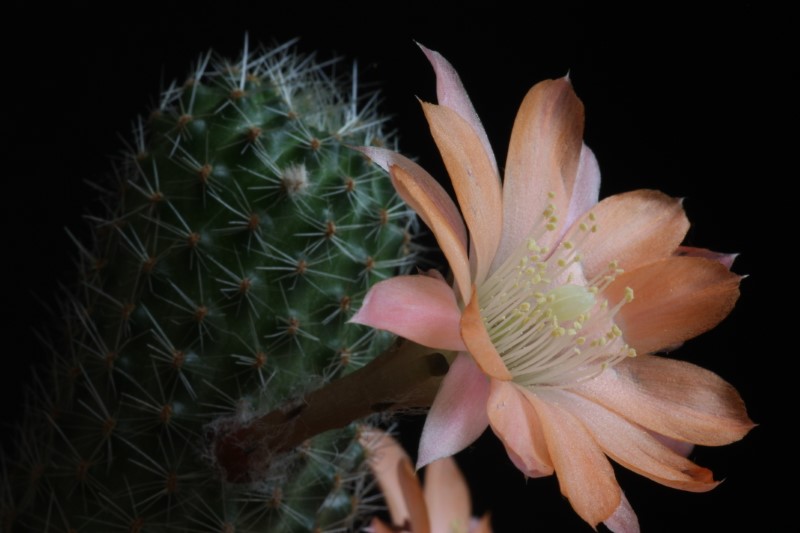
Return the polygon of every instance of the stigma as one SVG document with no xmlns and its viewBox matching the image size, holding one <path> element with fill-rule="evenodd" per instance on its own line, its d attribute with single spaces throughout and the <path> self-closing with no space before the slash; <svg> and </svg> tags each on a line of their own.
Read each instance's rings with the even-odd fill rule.
<svg viewBox="0 0 800 533">
<path fill-rule="evenodd" d="M 542 219 L 530 236 L 503 265 L 490 275 L 478 289 L 481 316 L 490 338 L 515 382 L 531 390 L 538 388 L 565 388 L 595 377 L 618 362 L 636 355 L 636 351 L 625 343 L 623 332 L 613 319 L 621 307 L 634 299 L 633 290 L 626 288 L 624 298 L 611 308 L 602 293 L 622 272 L 616 261 L 612 261 L 604 272 L 589 281 L 585 278 L 581 264 L 580 248 L 587 235 L 598 231 L 594 215 L 590 213 L 579 223 L 575 241 L 562 241 L 552 250 L 540 244 L 545 233 L 555 231 L 557 220 L 552 203 L 544 212 Z"/>
</svg>

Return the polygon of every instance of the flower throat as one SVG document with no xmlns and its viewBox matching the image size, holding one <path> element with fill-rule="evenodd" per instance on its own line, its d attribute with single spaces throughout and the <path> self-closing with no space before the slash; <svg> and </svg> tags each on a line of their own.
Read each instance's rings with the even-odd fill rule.
<svg viewBox="0 0 800 533">
<path fill-rule="evenodd" d="M 595 377 L 605 369 L 628 357 L 636 356 L 636 351 L 624 342 L 622 331 L 612 320 L 621 307 L 633 299 L 633 289 L 626 287 L 624 299 L 609 309 L 608 301 L 600 296 L 622 271 L 616 261 L 609 263 L 607 271 L 590 280 L 585 280 L 580 263 L 582 258 L 579 249 L 589 234 L 598 232 L 595 216 L 590 212 L 579 225 L 576 242 L 564 240 L 553 251 L 539 244 L 546 233 L 555 231 L 558 222 L 552 202 L 527 240 L 478 289 L 481 315 L 490 338 L 515 382 L 530 389 L 541 387 L 561 387 Z"/>
</svg>

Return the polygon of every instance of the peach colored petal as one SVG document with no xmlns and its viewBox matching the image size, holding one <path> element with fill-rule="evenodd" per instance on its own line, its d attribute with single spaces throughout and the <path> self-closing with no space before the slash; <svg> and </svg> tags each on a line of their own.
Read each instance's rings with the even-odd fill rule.
<svg viewBox="0 0 800 533">
<path fill-rule="evenodd" d="M 493 431 L 501 440 L 517 468 L 529 477 L 541 477 L 553 474 L 553 468 L 539 417 L 532 405 L 526 397 L 529 393 L 512 382 L 492 380 L 488 406 L 489 423 Z"/>
<path fill-rule="evenodd" d="M 601 177 L 599 166 L 593 152 L 583 143 L 581 150 L 574 187 L 570 196 L 566 219 L 562 227 L 563 233 L 582 215 L 587 212 L 598 202 Z"/>
<path fill-rule="evenodd" d="M 406 460 L 399 462 L 397 466 L 399 483 L 407 504 L 411 529 L 414 533 L 431 533 L 428 511 L 419 480 L 407 457 Z M 399 525 L 403 522 L 397 522 Z"/>
<path fill-rule="evenodd" d="M 446 457 L 431 463 L 427 466 L 425 472 L 424 495 L 429 513 L 431 531 L 435 533 L 455 531 L 460 532 L 466 532 L 471 520 L 471 503 L 470 496 L 465 479 L 452 458 Z"/>
<path fill-rule="evenodd" d="M 395 529 L 385 524 L 378 518 L 373 518 L 370 524 L 369 529 L 372 533 L 396 533 Z"/>
<path fill-rule="evenodd" d="M 461 312 L 458 307 L 452 288 L 443 280 L 425 275 L 410 275 L 391 278 L 375 284 L 368 292 L 361 307 L 349 321 L 389 331 L 399 336 L 404 337 L 424 346 L 447 350 L 460 351 L 466 349 L 460 335 L 460 324 Z"/>
<path fill-rule="evenodd" d="M 489 394 L 489 384 L 486 377 L 475 364 L 471 357 L 465 353 L 460 353 L 456 358 L 445 376 L 425 421 L 420 441 L 416 468 L 420 468 L 438 459 L 457 453 L 476 440 L 486 429 L 488 425 L 486 405 Z"/>
<path fill-rule="evenodd" d="M 732 273 L 722 263 L 699 257 L 679 257 L 673 256 L 621 274 L 604 292 L 612 306 L 623 299 L 626 287 L 631 287 L 634 292 L 634 299 L 622 307 L 615 320 L 624 333 L 625 341 L 642 353 L 649 353 L 675 345 L 700 334 L 714 327 L 729 314 L 738 298 L 740 277 Z"/>
<path fill-rule="evenodd" d="M 596 217 L 596 232 L 590 233 L 581 246 L 585 272 L 589 279 L 606 272 L 609 262 L 616 260 L 622 269 L 631 270 L 648 263 L 672 255 L 683 239 L 689 227 L 689 223 L 679 200 L 654 190 L 638 190 L 607 197 L 590 210 Z M 574 224 L 566 238 L 572 240 L 580 240 L 582 232 Z"/>
<path fill-rule="evenodd" d="M 455 70 L 449 62 L 437 52 L 431 50 L 422 45 L 417 43 L 432 65 L 436 74 L 437 86 L 437 104 L 450 108 L 470 124 L 479 139 L 491 161 L 495 174 L 499 175 L 497 164 L 487 136 L 479 118 L 464 88 L 460 78 Z"/>
<path fill-rule="evenodd" d="M 701 257 L 719 262 L 729 269 L 732 268 L 734 261 L 738 257 L 739 253 L 722 253 L 703 248 L 684 246 L 679 246 L 675 255 L 682 256 Z"/>
<path fill-rule="evenodd" d="M 502 228 L 502 193 L 498 174 L 471 125 L 450 108 L 424 103 L 422 105 L 433 136 L 449 174 L 465 221 L 470 234 L 470 255 L 475 255 L 476 271 L 473 280 L 477 283 L 482 282 L 489 270 L 500 239 Z"/>
<path fill-rule="evenodd" d="M 357 149 L 391 174 L 393 183 L 399 195 L 413 208 L 435 235 L 441 249 L 447 259 L 463 298 L 468 297 L 471 278 L 467 256 L 467 234 L 461 215 L 449 195 L 430 174 L 408 158 L 389 150 L 373 147 L 358 147 Z"/>
<path fill-rule="evenodd" d="M 477 292 L 477 288 L 473 285 L 471 298 L 462 315 L 461 324 L 461 335 L 470 353 L 482 371 L 494 378 L 506 381 L 512 379 L 512 375 L 506 367 L 491 340 L 481 317 Z"/>
<path fill-rule="evenodd" d="M 404 462 L 410 466 L 410 458 L 396 440 L 384 432 L 373 428 L 363 427 L 359 435 L 359 442 L 365 451 L 368 465 L 376 479 L 389 509 L 390 516 L 395 524 L 403 524 L 410 516 L 406 495 L 398 474 L 398 465 Z M 417 492 L 421 492 L 418 487 Z"/>
<path fill-rule="evenodd" d="M 595 440 L 609 457 L 626 468 L 672 488 L 696 492 L 704 492 L 712 489 L 718 485 L 714 480 L 711 471 L 695 464 L 684 457 L 675 453 L 652 436 L 648 431 L 600 405 L 578 395 L 569 392 L 555 390 L 542 392 L 540 396 L 545 400 L 565 408 L 583 423 L 593 435 Z"/>
<path fill-rule="evenodd" d="M 640 529 L 637 517 L 626 497 L 621 491 L 621 500 L 618 507 L 609 519 L 604 521 L 604 525 L 610 529 L 613 533 L 639 533 Z"/>
<path fill-rule="evenodd" d="M 687 442 L 712 446 L 727 444 L 741 439 L 754 425 L 748 417 L 742 400 L 735 388 L 715 374 L 692 364 L 659 356 L 641 355 L 634 358 L 626 360 L 605 371 L 598 377 L 573 387 L 573 391 L 616 412 L 631 421 L 667 437 Z"/>
<path fill-rule="evenodd" d="M 613 516 L 621 501 L 621 491 L 614 475 L 613 468 L 585 426 L 569 412 L 556 405 L 541 399 L 534 393 L 527 397 L 539 415 L 548 449 L 550 453 L 562 493 L 567 498 L 578 515 L 594 527 Z"/>
<path fill-rule="evenodd" d="M 558 228 L 564 223 L 576 177 L 582 145 L 583 123 L 583 105 L 575 94 L 568 80 L 563 78 L 556 80 L 546 80 L 535 85 L 527 94 L 516 116 L 509 147 L 503 187 L 503 226 L 502 239 L 493 266 L 495 270 L 530 235 L 534 225 L 541 222 L 543 212 L 551 201 L 556 207 L 556 215 L 559 219 Z M 560 232 L 549 233 L 551 240 L 555 240 Z M 556 195 L 552 201 L 547 195 L 551 192 Z M 549 246 L 553 242 L 542 242 Z"/>
</svg>

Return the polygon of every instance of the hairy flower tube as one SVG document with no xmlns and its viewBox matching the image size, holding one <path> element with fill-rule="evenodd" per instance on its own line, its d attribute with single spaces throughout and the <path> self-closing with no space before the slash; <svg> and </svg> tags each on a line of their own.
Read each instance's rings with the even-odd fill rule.
<svg viewBox="0 0 800 533">
<path fill-rule="evenodd" d="M 385 329 L 423 345 L 457 353 L 428 414 L 421 439 L 418 467 L 461 451 L 491 426 L 515 465 L 529 478 L 556 474 L 561 491 L 579 515 L 593 527 L 602 522 L 615 531 L 638 531 L 638 521 L 616 480 L 609 459 L 664 485 L 690 491 L 705 491 L 717 486 L 710 471 L 685 458 L 694 444 L 719 446 L 741 439 L 753 426 L 737 391 L 717 375 L 689 363 L 651 354 L 677 345 L 715 326 L 731 311 L 738 297 L 740 276 L 729 272 L 734 256 L 681 246 L 689 225 L 680 201 L 654 190 L 638 190 L 598 200 L 600 174 L 596 159 L 583 142 L 583 107 L 567 78 L 538 82 L 524 98 L 514 123 L 502 184 L 497 164 L 483 127 L 453 67 L 440 54 L 423 48 L 436 73 L 438 105 L 421 103 L 452 183 L 459 207 L 429 173 L 403 155 L 382 148 L 366 147 L 359 149 L 391 174 L 396 189 L 430 228 L 450 265 L 452 286 L 436 273 L 391 278 L 375 285 L 352 321 Z"/>
</svg>

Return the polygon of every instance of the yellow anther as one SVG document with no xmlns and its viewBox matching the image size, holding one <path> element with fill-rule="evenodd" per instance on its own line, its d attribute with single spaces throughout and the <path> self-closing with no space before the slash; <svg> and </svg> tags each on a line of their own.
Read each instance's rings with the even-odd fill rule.
<svg viewBox="0 0 800 533">
<path fill-rule="evenodd" d="M 562 246 L 566 249 L 572 249 L 574 246 L 572 242 L 568 241 L 564 241 L 562 244 Z"/>
<path fill-rule="evenodd" d="M 559 267 L 565 267 L 567 263 L 564 259 L 558 259 L 557 263 Z"/>
<path fill-rule="evenodd" d="M 527 313 L 530 311 L 531 307 L 530 303 L 526 302 L 523 302 L 519 307 L 519 311 L 523 313 Z"/>
<path fill-rule="evenodd" d="M 581 336 L 575 339 L 576 344 L 581 345 L 585 344 L 586 340 L 586 338 Z"/>
<path fill-rule="evenodd" d="M 552 200 L 553 199 L 556 197 L 555 193 L 551 191 L 549 192 L 548 193 L 548 198 Z"/>
<path fill-rule="evenodd" d="M 612 327 L 612 332 L 615 337 L 619 337 L 622 336 L 622 332 L 619 327 L 615 324 Z"/>
<path fill-rule="evenodd" d="M 632 288 L 630 287 L 626 287 L 625 290 L 625 299 L 626 303 L 630 303 L 634 298 L 634 292 Z"/>
<path fill-rule="evenodd" d="M 594 222 L 595 220 L 596 222 L 596 215 L 595 217 L 594 213 L 590 212 L 588 215 L 589 220 Z"/>
<path fill-rule="evenodd" d="M 582 222 L 579 225 L 579 229 L 582 231 L 588 231 L 588 225 Z"/>
<path fill-rule="evenodd" d="M 545 226 L 548 231 L 553 231 L 556 229 L 556 225 L 552 223 L 549 223 Z"/>
</svg>

